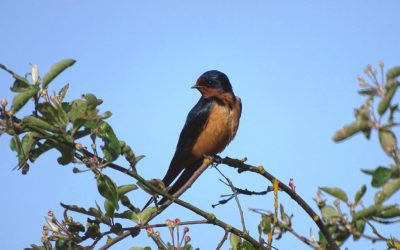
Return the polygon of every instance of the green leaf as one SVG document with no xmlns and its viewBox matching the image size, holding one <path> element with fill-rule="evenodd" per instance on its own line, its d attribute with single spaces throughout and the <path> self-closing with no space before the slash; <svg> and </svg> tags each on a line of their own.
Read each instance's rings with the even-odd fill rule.
<svg viewBox="0 0 400 250">
<path fill-rule="evenodd" d="M 78 127 L 82 125 L 83 124 L 85 120 L 85 116 L 87 108 L 87 102 L 81 99 L 77 99 L 79 100 L 74 100 L 71 105 L 71 109 L 68 113 L 69 118 L 70 120 L 74 125 L 74 127 Z"/>
<path fill-rule="evenodd" d="M 54 143 L 48 140 L 47 140 L 42 144 L 41 144 L 36 148 L 32 149 L 30 154 L 29 157 L 30 161 L 33 162 L 41 155 L 51 149 L 54 148 Z"/>
<path fill-rule="evenodd" d="M 393 152 L 397 147 L 397 142 L 395 134 L 390 130 L 386 129 L 379 129 L 379 139 L 382 149 L 390 156 L 392 156 Z"/>
<path fill-rule="evenodd" d="M 384 207 L 381 205 L 373 205 L 369 207 L 358 211 L 353 215 L 353 220 L 365 219 L 369 219 L 370 218 L 376 214 Z"/>
<path fill-rule="evenodd" d="M 229 239 L 230 237 L 230 242 L 232 250 L 238 250 L 239 245 L 242 241 L 242 239 L 238 236 L 232 233 L 231 232 Z"/>
<path fill-rule="evenodd" d="M 25 162 L 26 161 L 21 161 L 21 157 L 23 160 L 25 157 L 23 152 L 22 145 L 21 141 L 18 135 L 15 135 L 11 138 L 10 145 L 11 150 L 16 152 L 19 160 L 18 162 L 18 166 L 21 167 L 22 167 Z"/>
<path fill-rule="evenodd" d="M 58 250 L 66 250 L 68 249 L 66 243 L 64 239 L 59 239 L 56 241 L 55 248 Z"/>
<path fill-rule="evenodd" d="M 270 233 L 271 229 L 271 217 L 269 215 L 263 214 L 261 216 L 261 225 L 262 231 L 265 235 L 266 234 Z"/>
<path fill-rule="evenodd" d="M 20 155 L 19 156 L 19 166 L 21 166 L 24 164 L 25 164 L 29 157 L 31 151 L 33 147 L 34 147 L 38 140 L 37 138 L 37 134 L 33 132 L 30 132 L 25 135 L 22 140 L 22 151 Z"/>
<path fill-rule="evenodd" d="M 89 237 L 93 239 L 96 237 L 100 237 L 101 235 L 100 228 L 99 224 L 95 223 L 88 223 L 87 225 L 87 229 L 85 233 L 85 236 Z"/>
<path fill-rule="evenodd" d="M 391 84 L 391 85 L 387 87 L 387 91 L 386 92 L 382 98 L 378 106 L 378 112 L 381 117 L 385 112 L 386 112 L 390 105 L 392 99 L 397 89 L 399 84 L 398 82 L 395 82 Z"/>
<path fill-rule="evenodd" d="M 85 227 L 79 222 L 74 222 L 76 221 L 69 223 L 68 224 L 68 231 L 69 231 L 73 233 L 83 232 L 85 231 Z"/>
<path fill-rule="evenodd" d="M 108 200 L 115 210 L 119 208 L 118 203 L 118 196 L 117 187 L 115 183 L 106 175 L 100 173 L 97 177 L 97 182 L 98 190 L 101 195 Z"/>
<path fill-rule="evenodd" d="M 59 101 L 62 103 L 64 99 L 69 88 L 69 84 L 68 83 L 59 91 L 58 95 L 59 99 Z"/>
<path fill-rule="evenodd" d="M 119 197 L 121 197 L 127 193 L 133 190 L 139 189 L 138 188 L 135 184 L 128 184 L 130 185 L 125 185 L 119 186 L 117 190 Z"/>
<path fill-rule="evenodd" d="M 26 116 L 28 117 L 24 117 L 22 121 L 23 126 L 24 126 L 38 132 L 46 132 L 59 133 L 61 132 L 59 128 L 56 127 L 49 123 L 45 120 L 44 119 L 33 116 Z"/>
<path fill-rule="evenodd" d="M 67 68 L 73 65 L 76 61 L 72 59 L 65 59 L 63 60 L 62 60 L 53 65 L 49 72 L 43 77 L 42 84 L 43 84 L 43 88 L 47 88 L 48 84 L 56 77 Z"/>
<path fill-rule="evenodd" d="M 321 190 L 343 201 L 347 203 L 348 201 L 348 197 L 347 195 L 342 189 L 338 188 L 320 187 Z"/>
<path fill-rule="evenodd" d="M 386 75 L 387 81 L 393 80 L 394 79 L 398 77 L 399 75 L 400 77 L 400 67 L 398 66 L 396 67 L 395 67 L 389 70 Z"/>
<path fill-rule="evenodd" d="M 246 241 L 244 241 L 240 244 L 239 245 L 238 250 L 255 250 L 255 249 L 252 244 Z"/>
<path fill-rule="evenodd" d="M 375 96 L 379 93 L 378 92 L 376 88 L 368 88 L 360 90 L 358 92 L 360 95 Z"/>
<path fill-rule="evenodd" d="M 119 223 L 115 223 L 110 229 L 111 232 L 117 235 L 121 235 L 123 232 L 124 231 L 122 225 Z"/>
<path fill-rule="evenodd" d="M 385 200 L 389 199 L 392 195 L 400 189 L 400 178 L 395 178 L 397 179 L 392 179 L 387 182 L 383 185 L 382 189 L 376 193 L 374 198 L 375 204 L 382 204 Z"/>
<path fill-rule="evenodd" d="M 17 79 L 14 82 L 14 83 L 10 89 L 11 91 L 16 92 L 24 92 L 34 87 L 33 86 L 33 85 L 29 83 L 27 79 L 24 81 Z"/>
<path fill-rule="evenodd" d="M 90 110 L 94 110 L 97 106 L 99 103 L 99 102 L 96 96 L 92 94 L 88 93 L 89 94 L 84 95 L 84 97 L 86 100 L 87 104 L 87 108 Z"/>
<path fill-rule="evenodd" d="M 371 185 L 374 187 L 381 187 L 390 179 L 391 175 L 391 169 L 384 167 L 381 166 L 377 168 L 372 172 L 373 179 L 372 177 Z"/>
<path fill-rule="evenodd" d="M 33 248 L 26 248 L 23 250 L 48 250 L 43 246 L 38 246 L 34 244 L 31 244 L 31 247 Z"/>
<path fill-rule="evenodd" d="M 338 142 L 346 139 L 361 131 L 361 128 L 358 123 L 355 122 L 344 126 L 343 128 L 336 132 L 332 138 L 333 141 Z"/>
<path fill-rule="evenodd" d="M 74 158 L 74 149 L 71 147 L 65 145 L 65 144 L 59 143 L 61 144 L 56 144 L 55 147 L 61 154 L 61 155 L 58 159 L 57 157 L 57 162 L 62 165 L 66 165 L 72 162 Z"/>
<path fill-rule="evenodd" d="M 38 90 L 37 88 L 33 87 L 32 87 L 23 92 L 21 92 L 17 95 L 14 98 L 12 103 L 11 112 L 13 114 L 17 113 L 29 100 L 31 98 L 35 96 Z"/>
<path fill-rule="evenodd" d="M 149 207 L 147 208 L 138 214 L 137 213 L 138 221 L 141 225 L 142 224 L 148 220 L 153 213 L 157 211 L 157 208 L 153 207 Z"/>
<path fill-rule="evenodd" d="M 5 65 L 1 64 L 0 63 L 0 68 L 12 75 L 12 77 L 18 81 L 18 87 L 26 88 L 31 85 L 29 81 L 26 78 L 19 75 L 7 68 Z M 14 85 L 11 89 L 13 91 L 14 91 L 13 89 Z M 14 92 L 18 92 L 20 91 L 16 91 Z M 15 85 L 16 81 L 14 84 Z"/>
<path fill-rule="evenodd" d="M 114 217 L 114 212 L 116 209 L 114 205 L 108 200 L 106 199 L 104 202 L 104 208 L 106 212 L 106 216 L 110 217 Z"/>
<path fill-rule="evenodd" d="M 121 213 L 114 213 L 114 217 L 117 218 L 121 218 L 130 219 L 136 222 L 137 222 L 138 218 L 137 219 L 137 214 L 134 214 L 134 212 L 130 210 L 127 210 Z"/>
<path fill-rule="evenodd" d="M 331 222 L 332 220 L 337 218 L 341 216 L 340 215 L 336 209 L 335 208 L 335 207 L 328 205 L 325 206 L 321 208 L 321 212 L 323 220 L 328 221 L 326 222 Z"/>
<path fill-rule="evenodd" d="M 67 125 L 68 121 L 65 111 L 61 108 L 61 106 L 56 109 L 54 106 L 47 102 L 45 103 L 39 103 L 37 106 L 38 111 L 42 114 L 46 121 L 50 123 L 55 125 L 62 130 L 66 130 L 65 129 Z"/>
<path fill-rule="evenodd" d="M 114 132 L 111 126 L 107 123 L 103 121 L 102 121 L 96 130 L 94 131 L 96 135 L 102 139 L 104 143 L 103 147 L 102 145 L 102 150 L 106 159 L 106 160 L 111 162 L 115 160 L 119 157 L 121 150 L 119 143 L 119 141 Z"/>
<path fill-rule="evenodd" d="M 384 219 L 390 219 L 398 217 L 400 217 L 400 206 L 390 206 L 384 209 L 383 209 L 376 214 L 376 217 Z"/>
<path fill-rule="evenodd" d="M 357 192 L 355 195 L 355 204 L 359 204 L 358 203 L 364 195 L 365 194 L 367 189 L 366 185 L 363 185 Z"/>
<path fill-rule="evenodd" d="M 360 238 L 364 231 L 366 222 L 362 219 L 358 220 L 357 220 L 352 223 L 353 237 L 354 240 L 358 240 Z"/>
</svg>

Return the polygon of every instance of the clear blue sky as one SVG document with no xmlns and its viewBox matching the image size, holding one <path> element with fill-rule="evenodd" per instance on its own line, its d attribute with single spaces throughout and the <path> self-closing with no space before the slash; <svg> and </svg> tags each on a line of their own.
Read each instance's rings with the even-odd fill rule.
<svg viewBox="0 0 400 250">
<path fill-rule="evenodd" d="M 242 98 L 243 112 L 239 131 L 235 139 L 221 155 L 239 158 L 246 156 L 253 165 L 263 164 L 267 170 L 285 182 L 294 177 L 298 193 L 315 208 L 313 200 L 318 186 L 341 186 L 352 196 L 361 185 L 371 180 L 358 169 L 385 165 L 390 161 L 380 149 L 374 133 L 370 143 L 360 136 L 341 144 L 332 143 L 331 137 L 335 131 L 353 119 L 353 109 L 364 101 L 355 93 L 358 89 L 356 77 L 368 63 L 375 65 L 382 59 L 388 68 L 400 64 L 399 1 L 238 1 L 132 1 L 24 0 L 26 1 L 0 1 L 0 62 L 21 74 L 31 71 L 29 63 L 39 64 L 40 73 L 45 73 L 55 61 L 65 58 L 74 58 L 78 62 L 61 76 L 51 87 L 58 91 L 65 83 L 70 82 L 69 99 L 77 98 L 83 93 L 92 92 L 104 100 L 102 111 L 111 110 L 114 114 L 109 120 L 120 138 L 128 142 L 137 154 L 143 154 L 147 156 L 138 166 L 139 171 L 145 178 L 162 178 L 175 149 L 176 142 L 188 112 L 199 98 L 199 93 L 189 88 L 204 71 L 214 69 L 222 70 L 229 76 L 236 94 Z M 103 200 L 97 193 L 95 181 L 90 173 L 73 175 L 71 166 L 58 166 L 55 153 L 38 160 L 26 177 L 11 171 L 16 162 L 15 156 L 8 148 L 9 138 L 3 135 L 0 139 L 1 158 L 0 187 L 2 195 L 0 234 L 2 249 L 19 249 L 40 241 L 43 218 L 50 208 L 59 216 L 63 215 L 58 202 L 73 203 L 88 207 Z M 219 195 L 229 193 L 229 189 L 219 182 L 216 170 L 209 168 L 182 198 L 240 227 L 238 213 L 233 203 L 213 209 L 209 206 L 219 200 Z M 203 249 L 215 249 L 224 232 L 214 226 L 191 226 L 192 244 Z M 258 215 L 248 212 L 248 208 L 274 209 L 272 197 L 241 197 L 250 234 L 256 235 Z M 282 193 L 279 198 L 288 212 L 294 214 L 294 228 L 301 234 L 308 235 L 310 226 L 317 233 L 313 221 Z M 263 191 L 269 183 L 251 174 L 238 174 L 225 167 L 220 167 L 237 186 Z M 199 218 L 175 205 L 154 221 L 163 223 L 165 219 L 179 217 L 182 221 Z M 283 240 L 273 242 L 278 249 L 309 249 L 289 235 L 285 235 Z M 9 88 L 12 80 L 8 74 L 0 71 L 0 97 L 11 99 Z M 115 249 L 127 249 L 132 246 L 149 244 L 146 236 L 121 242 Z M 383 249 L 384 245 L 349 242 L 345 244 L 351 249 Z M 138 191 L 131 199 L 141 206 L 148 197 Z M 133 180 L 113 174 L 118 184 L 127 184 Z M 398 237 L 398 231 L 392 229 L 384 232 Z M 371 198 L 375 191 L 370 189 L 366 197 Z M 163 237 L 169 239 L 166 231 L 162 231 Z"/>
</svg>

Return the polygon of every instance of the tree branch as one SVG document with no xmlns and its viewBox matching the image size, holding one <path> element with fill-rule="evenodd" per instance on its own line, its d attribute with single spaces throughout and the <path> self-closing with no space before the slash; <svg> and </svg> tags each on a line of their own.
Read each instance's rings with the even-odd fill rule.
<svg viewBox="0 0 400 250">
<path fill-rule="evenodd" d="M 311 217 L 318 227 L 324 236 L 328 243 L 328 249 L 339 250 L 339 248 L 329 232 L 323 223 L 321 219 L 307 203 L 296 193 L 292 189 L 286 185 L 279 181 L 279 188 L 289 195 L 292 199 L 296 201 L 305 212 Z M 222 163 L 231 167 L 237 168 L 239 173 L 247 171 L 257 173 L 261 175 L 267 179 L 272 182 L 278 179 L 266 171 L 262 166 L 258 167 L 246 164 L 243 161 L 226 157 L 215 161 L 216 164 Z"/>
</svg>

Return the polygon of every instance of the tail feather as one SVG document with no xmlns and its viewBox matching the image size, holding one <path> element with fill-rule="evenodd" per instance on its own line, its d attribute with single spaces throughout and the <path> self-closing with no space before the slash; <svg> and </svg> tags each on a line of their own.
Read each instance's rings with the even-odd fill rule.
<svg viewBox="0 0 400 250">
<path fill-rule="evenodd" d="M 194 162 L 187 167 L 175 182 L 169 189 L 168 192 L 170 195 L 174 195 L 190 178 L 201 164 L 203 160 L 204 159 L 199 159 Z M 170 167 L 166 175 L 163 179 L 163 181 L 166 186 L 170 185 L 175 178 L 182 172 L 181 170 L 177 173 L 173 171 L 169 171 L 173 165 L 174 159 L 171 163 Z M 154 202 L 154 198 L 153 197 L 149 199 L 149 200 L 145 205 L 142 210 L 143 210 L 149 206 L 150 204 Z M 168 202 L 168 198 L 163 197 L 160 201 L 156 202 L 160 205 L 163 205 L 167 200 Z M 178 169 L 180 168 L 176 168 L 174 169 Z"/>
</svg>

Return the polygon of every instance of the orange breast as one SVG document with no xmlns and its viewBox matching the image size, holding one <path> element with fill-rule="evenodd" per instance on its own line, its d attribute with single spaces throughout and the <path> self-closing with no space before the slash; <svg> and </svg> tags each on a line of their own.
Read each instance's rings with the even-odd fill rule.
<svg viewBox="0 0 400 250">
<path fill-rule="evenodd" d="M 199 136 L 192 150 L 192 153 L 197 156 L 201 157 L 204 155 L 211 155 L 216 154 L 222 151 L 230 142 L 236 134 L 238 128 L 240 115 L 241 111 L 240 99 L 238 97 L 231 109 L 228 105 L 221 105 L 215 102 L 211 108 L 211 109 L 209 118 L 202 132 Z"/>
</svg>

